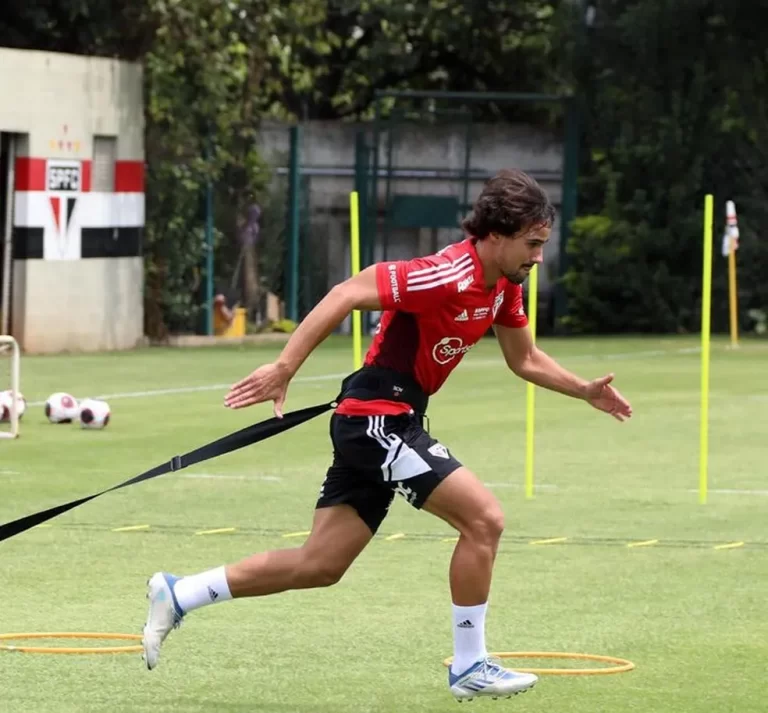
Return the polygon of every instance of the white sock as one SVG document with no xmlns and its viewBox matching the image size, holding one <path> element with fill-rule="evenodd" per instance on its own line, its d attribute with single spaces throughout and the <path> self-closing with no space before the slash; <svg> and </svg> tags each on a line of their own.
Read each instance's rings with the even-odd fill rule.
<svg viewBox="0 0 768 713">
<path fill-rule="evenodd" d="M 485 640 L 485 619 L 487 608 L 487 603 L 473 606 L 461 606 L 453 605 L 454 658 L 451 667 L 452 674 L 458 674 L 464 672 L 480 659 L 487 655 Z"/>
<path fill-rule="evenodd" d="M 209 604 L 230 600 L 232 597 L 225 574 L 225 567 L 221 566 L 198 574 L 181 578 L 174 583 L 174 593 L 180 607 L 185 613 Z"/>
</svg>

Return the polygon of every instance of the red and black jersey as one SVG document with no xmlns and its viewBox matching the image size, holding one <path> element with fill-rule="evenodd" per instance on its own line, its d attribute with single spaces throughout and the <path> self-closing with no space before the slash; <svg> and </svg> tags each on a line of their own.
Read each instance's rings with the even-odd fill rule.
<svg viewBox="0 0 768 713">
<path fill-rule="evenodd" d="M 437 254 L 405 261 L 381 262 L 376 267 L 378 292 L 383 313 L 364 364 L 411 375 L 427 396 L 436 393 L 464 356 L 483 336 L 492 324 L 521 329 L 527 325 L 521 286 L 502 278 L 491 288 L 486 287 L 481 263 L 472 240 L 467 239 L 442 250 Z M 399 414 L 409 409 L 407 404 L 385 401 L 360 401 L 346 398 L 338 407 L 338 413 L 352 415 L 379 414 Z"/>
</svg>

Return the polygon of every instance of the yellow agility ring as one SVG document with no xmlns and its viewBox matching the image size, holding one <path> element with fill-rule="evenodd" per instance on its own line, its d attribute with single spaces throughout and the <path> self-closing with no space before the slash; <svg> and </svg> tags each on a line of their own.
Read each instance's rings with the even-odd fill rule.
<svg viewBox="0 0 768 713">
<path fill-rule="evenodd" d="M 576 668 L 557 668 L 541 669 L 531 668 L 527 669 L 514 667 L 516 672 L 545 675 L 564 675 L 579 676 L 616 674 L 630 671 L 635 668 L 635 663 L 622 658 L 608 656 L 578 653 L 552 652 L 503 652 L 489 654 L 489 656 L 503 659 L 516 658 L 530 658 L 534 659 L 547 658 L 585 660 L 616 664 L 611 667 L 589 668 L 580 669 Z M 443 661 L 443 665 L 447 667 L 452 663 L 453 657 L 449 657 Z"/>
<path fill-rule="evenodd" d="M 131 653 L 143 651 L 141 645 L 98 647 L 55 647 L 0 645 L 0 651 L 45 654 L 104 654 Z M 52 633 L 18 633 L 0 634 L 0 641 L 39 639 L 68 639 L 113 640 L 141 640 L 143 636 L 136 634 L 106 633 L 89 633 L 56 632 Z"/>
</svg>

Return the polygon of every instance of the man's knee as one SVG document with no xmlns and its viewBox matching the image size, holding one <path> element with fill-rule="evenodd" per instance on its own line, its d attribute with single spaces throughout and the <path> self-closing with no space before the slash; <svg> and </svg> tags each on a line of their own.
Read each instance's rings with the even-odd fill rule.
<svg viewBox="0 0 768 713">
<path fill-rule="evenodd" d="M 462 534 L 481 544 L 492 546 L 497 545 L 503 533 L 505 525 L 504 515 L 500 507 L 496 503 L 488 505 L 469 518 L 466 524 L 466 531 Z"/>
<path fill-rule="evenodd" d="M 315 513 L 312 531 L 306 542 L 299 549 L 300 555 L 294 579 L 297 587 L 327 587 L 339 582 L 360 553 L 371 539 L 372 534 L 370 529 L 351 506 L 344 504 L 318 508 Z"/>
<path fill-rule="evenodd" d="M 496 546 L 504 530 L 504 516 L 500 505 L 497 500 L 478 479 L 472 472 L 462 466 L 453 472 L 438 485 L 423 505 L 426 510 L 445 520 L 461 533 L 463 537 L 479 545 Z"/>
<path fill-rule="evenodd" d="M 328 587 L 337 583 L 341 580 L 351 564 L 350 562 L 319 556 L 309 551 L 304 551 L 303 574 L 309 585 L 313 587 Z"/>
</svg>

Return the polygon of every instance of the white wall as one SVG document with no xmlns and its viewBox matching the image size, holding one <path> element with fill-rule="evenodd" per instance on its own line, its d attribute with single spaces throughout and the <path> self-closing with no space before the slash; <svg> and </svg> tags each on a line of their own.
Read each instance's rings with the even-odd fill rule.
<svg viewBox="0 0 768 713">
<path fill-rule="evenodd" d="M 137 346 L 143 336 L 143 302 L 136 297 L 142 295 L 143 275 L 143 259 L 138 257 L 125 258 L 96 258 L 72 261 L 19 260 L 14 263 L 13 298 L 15 315 L 21 311 L 25 317 L 20 323 L 14 317 L 14 324 L 20 328 L 15 336 L 26 352 L 31 353 L 128 349 Z"/>
<path fill-rule="evenodd" d="M 30 135 L 26 155 L 50 158 L 92 158 L 93 135 L 118 136 L 117 160 L 143 159 L 143 108 L 142 67 L 138 64 L 103 58 L 83 57 L 69 54 L 0 48 L 0 130 Z"/>
</svg>

